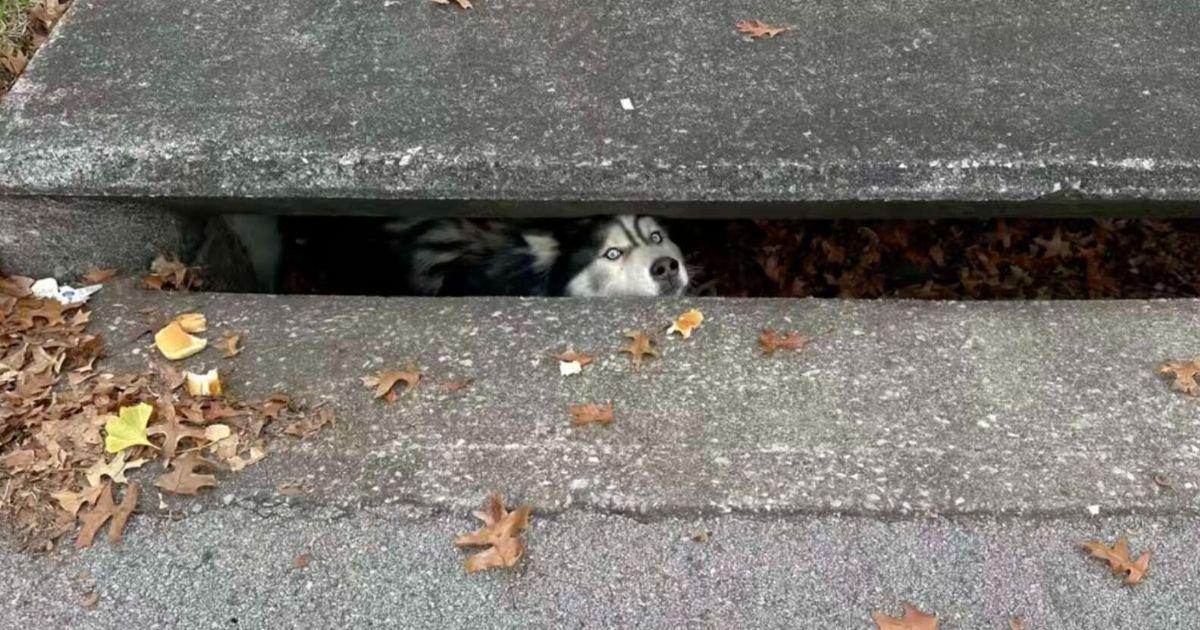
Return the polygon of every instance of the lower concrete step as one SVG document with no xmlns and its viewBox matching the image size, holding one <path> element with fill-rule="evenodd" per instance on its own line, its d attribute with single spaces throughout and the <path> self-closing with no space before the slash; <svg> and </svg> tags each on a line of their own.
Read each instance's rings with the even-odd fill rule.
<svg viewBox="0 0 1200 630">
<path fill-rule="evenodd" d="M 1200 571 L 1190 559 L 1200 535 L 1194 524 L 1200 453 L 1200 401 L 1176 392 L 1154 370 L 1161 361 L 1200 355 L 1200 301 L 916 303 L 900 301 L 435 299 L 192 294 L 137 291 L 129 281 L 108 286 L 94 298 L 93 328 L 110 343 L 104 370 L 143 369 L 151 355 L 142 311 L 206 313 L 212 331 L 243 331 L 245 350 L 232 360 L 209 350 L 181 363 L 191 368 L 222 367 L 230 395 L 253 399 L 281 389 L 332 405 L 339 421 L 311 439 L 277 445 L 264 460 L 195 498 L 146 492 L 125 546 L 31 557 L 5 554 L 0 569 L 10 603 L 0 615 L 7 625 L 50 620 L 76 627 L 109 627 L 121 623 L 194 626 L 337 625 L 664 627 L 790 626 L 811 618 L 813 627 L 866 627 L 871 609 L 898 611 L 898 600 L 912 600 L 963 628 L 1000 628 L 1015 614 L 1042 628 L 1200 627 Z M 491 489 L 533 506 L 536 515 L 524 571 L 464 577 L 450 537 L 473 526 L 468 514 Z M 1156 553 L 1150 580 L 1133 591 L 1077 549 L 1079 540 L 1120 536 Z M 673 317 L 694 306 L 706 321 L 690 339 L 661 338 L 661 356 L 637 365 L 618 351 L 628 330 L 661 331 Z M 411 361 L 425 373 L 419 387 L 390 405 L 374 398 L 360 378 Z M 794 330 L 815 337 L 805 350 L 764 356 L 756 341 L 762 329 Z M 569 404 L 613 403 L 616 418 L 610 427 L 571 427 Z M 92 612 L 77 607 L 71 575 L 88 569 L 103 600 Z M 562 377 L 553 355 L 571 348 L 597 357 L 580 375 Z M 280 497 L 275 486 L 299 480 L 314 490 L 301 497 Z M 292 571 L 289 558 L 310 551 L 310 569 Z M 690 540 L 693 531 L 713 531 L 707 544 Z M 469 386 L 450 393 L 441 383 L 470 380 Z"/>
</svg>

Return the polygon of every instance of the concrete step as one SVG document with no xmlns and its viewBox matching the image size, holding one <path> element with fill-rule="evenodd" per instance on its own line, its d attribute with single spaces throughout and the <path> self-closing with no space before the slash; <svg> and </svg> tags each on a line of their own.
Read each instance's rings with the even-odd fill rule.
<svg viewBox="0 0 1200 630">
<path fill-rule="evenodd" d="M 148 357 L 139 310 L 204 311 L 213 330 L 244 330 L 245 350 L 232 361 L 202 353 L 185 364 L 224 369 L 230 394 L 251 399 L 282 389 L 333 405 L 339 422 L 310 440 L 274 445 L 265 460 L 193 499 L 147 491 L 125 547 L 33 557 L 5 554 L 0 576 L 9 586 L 8 625 L 38 620 L 101 628 L 119 623 L 202 626 L 238 625 L 394 624 L 431 626 L 788 626 L 810 617 L 815 627 L 865 627 L 868 612 L 911 599 L 964 628 L 1002 628 L 1008 615 L 1021 615 L 1043 628 L 1200 626 L 1200 571 L 1190 559 L 1199 534 L 1195 526 L 1200 440 L 1200 402 L 1173 391 L 1153 370 L 1163 360 L 1195 356 L 1200 301 L 918 303 L 901 301 L 432 299 L 183 294 L 136 291 L 125 281 L 96 295 L 93 325 L 111 345 L 104 369 L 143 369 Z M 491 489 L 535 507 L 526 572 L 464 577 L 450 536 L 471 527 L 469 513 Z M 1080 540 L 1120 536 L 1156 553 L 1150 582 L 1131 590 L 1076 548 Z M 658 328 L 690 306 L 702 309 L 708 320 L 690 340 L 664 340 L 662 357 L 637 368 L 617 352 L 626 330 Z M 391 406 L 372 398 L 359 377 L 413 360 L 423 367 L 425 382 Z M 761 328 L 794 329 L 818 336 L 804 352 L 763 357 L 754 341 Z M 617 417 L 609 428 L 571 429 L 568 404 L 612 401 Z M 89 569 L 105 602 L 93 614 L 77 609 L 69 576 Z M 598 357 L 580 376 L 562 377 L 550 356 L 571 347 Z M 277 484 L 306 481 L 314 492 L 300 497 L 280 497 Z M 313 569 L 291 573 L 290 558 L 310 550 Z M 447 379 L 473 379 L 468 388 L 449 394 L 437 386 Z M 700 529 L 715 532 L 707 545 L 687 538 Z"/>
<path fill-rule="evenodd" d="M 169 199 L 212 209 L 490 214 L 501 213 L 563 214 L 626 210 L 628 201 L 667 205 L 659 210 L 701 217 L 744 213 L 746 208 L 719 202 L 768 202 L 754 213 L 821 216 L 962 214 L 967 203 L 983 214 L 1129 212 L 1128 201 L 1174 213 L 1195 212 L 1200 204 L 1200 123 L 1193 113 L 1200 77 L 1199 15 L 1181 0 L 1154 0 L 1133 6 L 1090 0 L 1022 0 L 1004 3 L 952 0 L 819 4 L 764 0 L 751 5 L 708 0 L 667 5 L 632 0 L 541 2 L 479 1 L 470 12 L 424 2 L 298 0 L 264 4 L 247 20 L 238 1 L 216 0 L 182 8 L 153 0 L 80 0 L 0 108 L 0 193 Z M 791 29 L 774 39 L 752 41 L 734 31 L 742 19 L 759 19 Z M 396 205 L 399 200 L 539 201 L 516 207 L 461 204 Z M 916 206 L 867 206 L 884 201 L 927 202 Z"/>
</svg>

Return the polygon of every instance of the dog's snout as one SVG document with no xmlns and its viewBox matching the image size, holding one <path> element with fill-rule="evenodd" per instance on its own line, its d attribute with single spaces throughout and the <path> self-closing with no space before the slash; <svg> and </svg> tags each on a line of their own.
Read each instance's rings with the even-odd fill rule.
<svg viewBox="0 0 1200 630">
<path fill-rule="evenodd" d="M 653 262 L 651 266 L 651 274 L 653 278 L 660 281 L 664 281 L 668 280 L 678 273 L 680 264 L 679 261 L 671 257 L 660 257 Z"/>
</svg>

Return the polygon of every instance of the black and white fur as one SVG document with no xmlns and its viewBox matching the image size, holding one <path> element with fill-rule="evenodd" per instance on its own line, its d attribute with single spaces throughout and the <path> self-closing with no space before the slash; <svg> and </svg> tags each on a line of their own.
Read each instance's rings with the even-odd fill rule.
<svg viewBox="0 0 1200 630">
<path fill-rule="evenodd" d="M 455 219 L 389 222 L 385 227 L 392 237 L 398 274 L 403 278 L 409 292 L 427 295 L 521 295 L 589 297 L 606 296 L 665 296 L 682 294 L 689 282 L 681 251 L 658 221 L 646 215 L 625 215 L 605 218 L 529 221 L 508 221 Z"/>
</svg>

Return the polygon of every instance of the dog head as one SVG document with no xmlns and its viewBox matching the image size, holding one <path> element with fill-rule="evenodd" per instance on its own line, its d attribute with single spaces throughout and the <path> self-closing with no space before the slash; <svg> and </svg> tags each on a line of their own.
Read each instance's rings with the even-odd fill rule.
<svg viewBox="0 0 1200 630">
<path fill-rule="evenodd" d="M 581 297 L 649 296 L 680 296 L 688 285 L 689 280 L 680 249 L 669 237 L 665 229 L 652 217 L 641 215 L 623 215 L 595 221 L 579 244 L 573 246 L 569 254 L 571 273 L 566 283 L 565 295 Z"/>
</svg>

